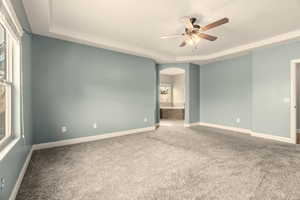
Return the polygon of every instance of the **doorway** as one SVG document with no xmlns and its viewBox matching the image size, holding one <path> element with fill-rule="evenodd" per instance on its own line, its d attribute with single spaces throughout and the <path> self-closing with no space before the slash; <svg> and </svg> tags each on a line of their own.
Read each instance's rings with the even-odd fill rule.
<svg viewBox="0 0 300 200">
<path fill-rule="evenodd" d="M 298 144 L 300 144 L 300 59 L 296 60 L 291 61 L 291 88 L 290 113 L 291 113 L 290 120 L 291 138 L 293 143 Z"/>
<path fill-rule="evenodd" d="M 159 97 L 160 115 L 159 113 L 160 119 L 160 126 L 184 126 L 185 114 L 185 70 L 180 68 L 167 68 L 160 71 Z"/>
</svg>

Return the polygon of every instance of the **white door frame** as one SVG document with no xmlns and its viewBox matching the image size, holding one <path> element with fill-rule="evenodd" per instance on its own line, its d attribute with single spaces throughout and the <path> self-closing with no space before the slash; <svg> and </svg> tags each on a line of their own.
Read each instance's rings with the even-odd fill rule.
<svg viewBox="0 0 300 200">
<path fill-rule="evenodd" d="M 290 93 L 291 97 L 290 102 L 290 135 L 292 142 L 296 144 L 297 142 L 297 101 L 297 85 L 296 87 L 297 81 L 296 70 L 297 64 L 300 64 L 300 59 L 296 59 L 291 61 L 290 73 L 291 87 Z"/>
</svg>

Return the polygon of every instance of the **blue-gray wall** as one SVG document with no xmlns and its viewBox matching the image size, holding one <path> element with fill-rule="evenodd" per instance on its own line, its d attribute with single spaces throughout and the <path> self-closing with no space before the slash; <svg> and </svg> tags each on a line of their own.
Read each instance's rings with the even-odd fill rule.
<svg viewBox="0 0 300 200">
<path fill-rule="evenodd" d="M 248 55 L 200 66 L 200 121 L 204 122 L 243 128 L 248 128 L 255 132 L 290 138 L 290 64 L 292 60 L 300 58 L 300 42 L 296 41 L 255 50 Z M 241 120 L 240 124 L 236 123 L 238 116 Z"/>
<path fill-rule="evenodd" d="M 160 93 L 159 95 L 160 87 L 160 65 L 158 64 L 155 65 L 156 71 L 156 90 L 155 95 L 156 93 L 156 98 L 155 115 L 155 122 L 157 125 L 160 121 Z"/>
<path fill-rule="evenodd" d="M 27 30 L 31 30 L 31 28 L 25 11 L 24 6 L 22 2 L 24 1 L 21 0 L 10 0 L 16 13 L 18 17 L 18 19 L 23 28 Z"/>
<path fill-rule="evenodd" d="M 260 49 L 253 51 L 252 82 L 252 128 L 255 132 L 271 134 L 277 136 L 290 137 L 290 102 L 284 100 L 285 98 L 290 99 L 290 64 L 291 60 L 300 58 L 300 42 L 292 42 L 290 43 L 276 46 L 268 48 Z"/>
<path fill-rule="evenodd" d="M 200 74 L 200 121 L 203 122 L 235 127 L 248 128 L 252 127 L 251 126 L 251 54 L 228 60 L 221 61 L 204 65 L 201 65 Z M 240 123 L 236 122 L 237 118 L 240 118 Z"/>
<path fill-rule="evenodd" d="M 189 110 L 188 115 L 188 123 L 192 123 L 199 122 L 200 118 L 199 107 L 200 96 L 199 87 L 199 83 L 200 79 L 199 74 L 200 68 L 199 66 L 194 64 L 190 64 L 187 73 L 187 80 L 188 78 L 186 94 L 188 96 L 188 100 L 187 109 Z"/>
<path fill-rule="evenodd" d="M 156 72 L 155 61 L 148 59 L 115 52 L 70 42 L 34 35 L 32 39 L 33 63 L 33 75 L 34 133 L 35 138 L 33 143 L 38 143 L 51 142 L 60 140 L 100 134 L 132 129 L 154 126 L 156 99 Z M 61 132 L 61 126 L 67 126 L 68 131 L 64 133 Z M 93 125 L 94 121 L 98 123 L 98 128 L 94 130 Z M 144 118 L 148 118 L 148 122 L 144 122 Z"/>
<path fill-rule="evenodd" d="M 4 177 L 6 181 L 4 191 L 0 193 L 0 200 L 8 200 L 12 190 L 15 184 L 28 153 L 31 148 L 32 140 L 32 134 L 31 101 L 31 40 L 31 36 L 25 33 L 22 39 L 22 61 L 23 73 L 24 109 L 24 131 L 25 139 L 21 138 L 17 144 L 13 148 L 0 162 L 0 177 Z M 24 27 L 28 28 L 28 25 L 21 1 L 12 1 L 13 5 L 16 9 L 17 15 L 21 22 Z"/>
</svg>

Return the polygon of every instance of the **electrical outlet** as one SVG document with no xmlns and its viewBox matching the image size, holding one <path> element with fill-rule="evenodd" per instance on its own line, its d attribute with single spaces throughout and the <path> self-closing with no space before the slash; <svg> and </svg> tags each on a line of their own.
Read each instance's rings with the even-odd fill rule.
<svg viewBox="0 0 300 200">
<path fill-rule="evenodd" d="M 96 129 L 98 128 L 98 126 L 96 122 L 93 124 L 93 128 Z"/>
<path fill-rule="evenodd" d="M 61 129 L 62 134 L 63 133 L 67 132 L 67 127 L 66 126 L 62 126 Z"/>
<path fill-rule="evenodd" d="M 5 180 L 2 176 L 0 179 L 0 192 L 4 191 L 5 185 Z"/>
<path fill-rule="evenodd" d="M 240 118 L 237 118 L 236 121 L 236 123 L 240 123 L 241 119 L 240 121 Z"/>
<path fill-rule="evenodd" d="M 146 116 L 144 119 L 144 122 L 148 122 L 148 118 Z"/>
</svg>

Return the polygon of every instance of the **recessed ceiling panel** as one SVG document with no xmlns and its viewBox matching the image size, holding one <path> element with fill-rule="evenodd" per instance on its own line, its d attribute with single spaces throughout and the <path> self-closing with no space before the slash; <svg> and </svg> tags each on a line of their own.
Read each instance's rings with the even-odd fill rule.
<svg viewBox="0 0 300 200">
<path fill-rule="evenodd" d="M 58 30 L 64 30 L 65 34 L 74 33 L 98 41 L 111 41 L 136 48 L 154 52 L 158 55 L 173 57 L 198 56 L 203 56 L 217 53 L 224 50 L 255 42 L 296 30 L 300 30 L 300 0 L 277 1 L 271 0 L 253 0 L 249 1 L 233 0 L 123 0 L 49 0 L 49 22 L 41 22 L 45 17 L 38 18 L 38 15 L 45 15 L 38 12 L 39 6 L 35 0 L 29 0 L 24 2 L 29 19 L 34 32 L 38 33 L 47 31 L 39 29 L 39 24 L 49 23 L 49 29 Z M 202 26 L 227 16 L 231 22 L 227 24 L 210 30 L 206 32 L 219 38 L 214 42 L 203 40 L 200 41 L 197 47 L 193 46 L 179 47 L 183 39 L 182 38 L 160 39 L 161 35 L 180 34 L 184 32 L 184 25 L 180 19 L 185 16 L 193 16 L 197 18 L 197 24 Z"/>
</svg>

